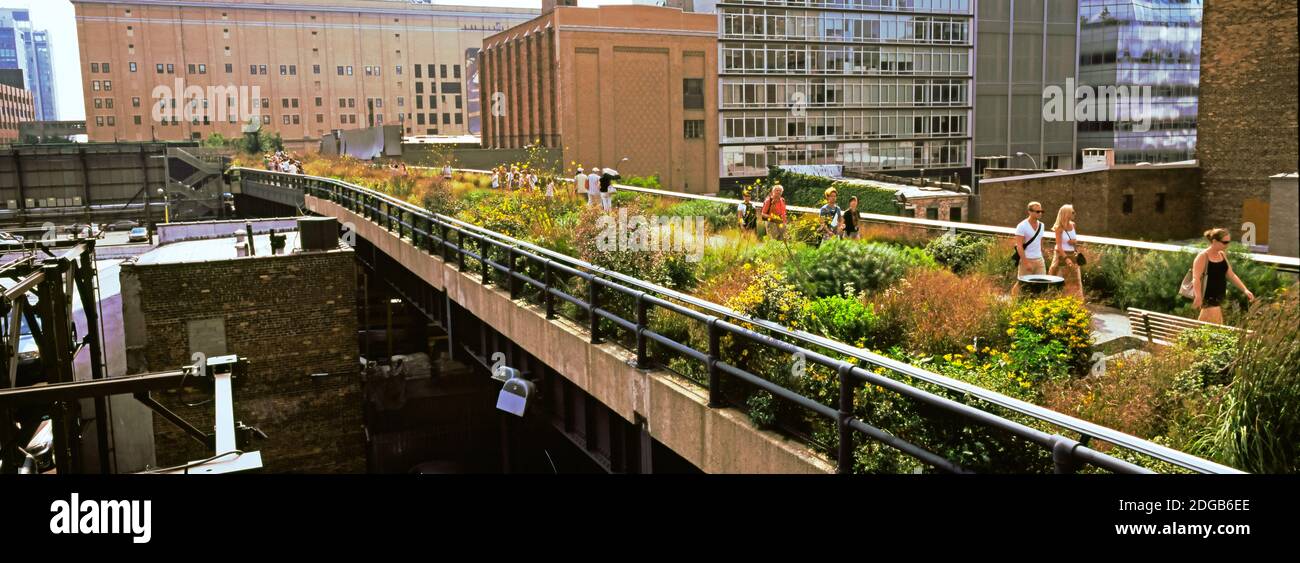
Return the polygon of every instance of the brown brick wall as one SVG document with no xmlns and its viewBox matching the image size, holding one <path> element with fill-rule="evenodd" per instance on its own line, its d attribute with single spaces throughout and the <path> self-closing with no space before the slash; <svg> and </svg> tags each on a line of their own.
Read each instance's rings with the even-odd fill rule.
<svg viewBox="0 0 1300 563">
<path fill-rule="evenodd" d="M 122 266 L 139 277 L 141 311 L 147 333 L 146 366 L 154 370 L 172 369 L 190 363 L 187 320 L 224 317 L 227 353 L 248 357 L 249 375 L 234 385 L 236 420 L 267 432 L 269 439 L 257 443 L 267 472 L 363 472 L 365 468 L 355 306 L 356 284 L 354 258 L 350 250 L 249 258 L 216 262 Z M 212 454 L 161 417 L 154 415 L 158 463 L 165 466 L 208 457 Z M 158 393 L 159 400 L 201 429 L 210 430 L 213 415 L 210 406 L 185 407 L 176 392 Z M 182 399 L 192 403 L 208 397 L 194 390 Z M 311 373 L 332 373 L 330 377 L 312 378 Z"/>
<path fill-rule="evenodd" d="M 1244 221 L 1267 222 L 1267 212 L 1246 211 L 1248 200 L 1260 200 L 1248 206 L 1256 209 L 1269 200 L 1269 179 L 1271 175 L 1296 171 L 1300 153 L 1297 141 L 1297 73 L 1300 69 L 1300 41 L 1297 37 L 1297 3 L 1293 0 L 1213 0 L 1204 6 L 1199 103 L 1197 155 L 1202 169 L 1203 227 L 1222 226 L 1238 231 Z M 1256 239 L 1262 244 L 1268 241 L 1262 227 Z"/>
<path fill-rule="evenodd" d="M 1075 205 L 1079 234 L 1156 241 L 1192 238 L 1200 235 L 1199 222 L 1198 169 L 1191 167 L 1146 170 L 1127 168 L 1068 173 L 1021 180 L 981 181 L 981 223 L 1013 227 L 1026 217 L 1026 204 L 1031 201 L 1039 201 L 1045 209 L 1044 220 L 1050 227 L 1060 206 L 1068 203 Z M 1122 212 L 1125 193 L 1133 194 L 1133 212 L 1129 214 Z M 1165 213 L 1156 213 L 1157 193 L 1165 193 Z"/>
</svg>

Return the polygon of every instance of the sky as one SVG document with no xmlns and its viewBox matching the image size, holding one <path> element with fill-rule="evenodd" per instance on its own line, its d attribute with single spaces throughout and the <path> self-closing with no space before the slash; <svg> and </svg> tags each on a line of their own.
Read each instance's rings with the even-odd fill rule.
<svg viewBox="0 0 1300 563">
<path fill-rule="evenodd" d="M 76 36 L 75 12 L 70 0 L 0 0 L 0 8 L 25 8 L 31 11 L 33 28 L 49 30 L 51 38 L 57 102 L 56 110 L 60 120 L 85 120 L 85 111 L 80 66 L 80 53 Z M 468 0 L 450 1 L 434 0 L 435 4 L 505 7 L 523 7 L 540 8 L 541 0 Z M 631 4 L 633 0 L 577 0 L 580 7 L 616 4 Z"/>
</svg>

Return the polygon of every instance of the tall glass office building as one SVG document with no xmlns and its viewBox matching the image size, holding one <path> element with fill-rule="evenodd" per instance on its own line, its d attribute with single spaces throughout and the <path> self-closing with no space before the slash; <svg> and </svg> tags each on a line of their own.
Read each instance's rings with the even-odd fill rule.
<svg viewBox="0 0 1300 563">
<path fill-rule="evenodd" d="M 1079 12 L 1079 83 L 1091 86 L 1151 86 L 1151 129 L 1141 132 L 1141 125 L 1128 120 L 1079 122 L 1078 148 L 1114 148 L 1116 163 L 1171 162 L 1195 159 L 1197 108 L 1199 82 L 1202 0 L 1081 0 Z"/>
<path fill-rule="evenodd" d="M 44 30 L 33 30 L 29 11 L 22 9 L 0 9 L 0 69 L 23 69 L 26 89 L 32 91 L 36 120 L 56 120 L 53 71 L 48 33 Z"/>
<path fill-rule="evenodd" d="M 973 0 L 720 0 L 715 7 L 720 16 L 721 85 L 721 177 L 725 180 L 765 175 L 770 165 L 838 164 L 863 170 L 912 171 L 924 169 L 928 176 L 956 171 L 969 178 L 971 151 L 972 18 Z M 696 11 L 710 11 L 713 5 L 696 0 Z"/>
</svg>

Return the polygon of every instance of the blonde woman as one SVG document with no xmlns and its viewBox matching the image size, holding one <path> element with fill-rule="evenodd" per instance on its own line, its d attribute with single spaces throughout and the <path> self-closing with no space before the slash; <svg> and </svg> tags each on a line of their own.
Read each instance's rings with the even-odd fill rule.
<svg viewBox="0 0 1300 563">
<path fill-rule="evenodd" d="M 1071 204 L 1067 204 L 1060 207 L 1052 229 L 1055 233 L 1056 241 L 1054 256 L 1052 263 L 1048 271 L 1048 275 L 1058 275 L 1059 270 L 1065 281 L 1065 291 L 1069 294 L 1073 294 L 1083 301 L 1084 297 L 1082 288 L 1080 267 L 1077 261 L 1078 252 L 1077 229 L 1074 221 L 1075 211 Z"/>
<path fill-rule="evenodd" d="M 1231 241 L 1231 234 L 1226 228 L 1215 228 L 1205 232 L 1204 236 L 1210 243 L 1208 248 L 1198 254 L 1193 263 L 1192 275 L 1194 291 L 1194 307 L 1200 310 L 1198 320 L 1219 324 L 1223 324 L 1224 320 L 1221 307 L 1225 299 L 1227 282 L 1230 281 L 1242 291 L 1251 303 L 1255 300 L 1254 294 L 1249 290 L 1232 269 L 1229 263 L 1227 250 Z"/>
</svg>

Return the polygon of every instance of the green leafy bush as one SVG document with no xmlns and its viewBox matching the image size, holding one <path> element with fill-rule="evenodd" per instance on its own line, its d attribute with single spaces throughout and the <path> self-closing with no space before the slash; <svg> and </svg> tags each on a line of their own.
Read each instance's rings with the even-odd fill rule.
<svg viewBox="0 0 1300 563">
<path fill-rule="evenodd" d="M 877 243 L 864 243 L 840 239 L 830 239 L 818 247 L 803 249 L 786 268 L 787 275 L 794 279 L 799 279 L 800 289 L 807 295 L 814 297 L 824 297 L 843 294 L 848 287 L 870 292 L 884 289 L 898 280 L 911 268 L 919 266 L 933 266 L 933 259 L 924 253 Z"/>
<path fill-rule="evenodd" d="M 737 222 L 736 215 L 736 208 L 730 205 L 704 200 L 691 200 L 669 207 L 664 213 L 669 216 L 684 217 L 704 217 L 707 225 L 711 231 L 718 231 L 736 226 Z"/>
<path fill-rule="evenodd" d="M 926 251 L 934 258 L 936 262 L 947 267 L 955 273 L 963 273 L 968 271 L 989 252 L 992 242 L 990 238 L 973 235 L 966 233 L 946 234 L 931 241 L 926 247 Z"/>
<path fill-rule="evenodd" d="M 809 303 L 807 311 L 807 321 L 810 329 L 837 341 L 861 347 L 865 345 L 865 339 L 871 332 L 876 321 L 876 317 L 871 307 L 864 304 L 854 296 L 842 296 L 838 295 L 817 299 Z"/>
<path fill-rule="evenodd" d="M 1068 297 L 1052 299 L 1039 299 L 1027 300 L 1012 312 L 1008 333 L 1013 339 L 1011 354 L 1025 375 L 1037 382 L 1056 378 L 1071 373 L 1082 374 L 1088 365 L 1091 354 L 1091 314 L 1078 299 Z"/>
<path fill-rule="evenodd" d="M 831 187 L 835 187 L 839 195 L 838 204 L 843 208 L 847 208 L 847 202 L 852 195 L 859 198 L 858 211 L 865 213 L 898 215 L 895 192 L 891 190 L 839 181 L 828 178 L 791 172 L 774 167 L 769 170 L 768 184 L 780 183 L 784 188 L 784 196 L 788 204 L 811 207 L 819 207 L 824 204 L 824 191 Z"/>
</svg>

